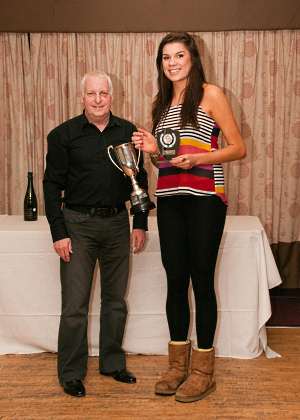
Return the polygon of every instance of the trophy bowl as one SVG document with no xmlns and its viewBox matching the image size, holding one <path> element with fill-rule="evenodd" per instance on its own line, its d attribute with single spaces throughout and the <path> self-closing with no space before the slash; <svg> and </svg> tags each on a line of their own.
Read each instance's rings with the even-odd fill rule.
<svg viewBox="0 0 300 420">
<path fill-rule="evenodd" d="M 147 192 L 139 186 L 137 181 L 136 176 L 139 171 L 140 150 L 137 158 L 134 146 L 132 142 L 128 142 L 115 146 L 110 145 L 107 149 L 109 157 L 111 161 L 124 175 L 129 177 L 131 181 L 132 187 L 132 192 L 130 196 L 131 207 L 130 210 L 130 214 L 136 214 L 142 212 L 147 212 L 152 209 L 155 208 L 155 204 L 151 201 Z M 117 159 L 117 164 L 111 154 L 111 153 L 112 149 Z"/>
</svg>

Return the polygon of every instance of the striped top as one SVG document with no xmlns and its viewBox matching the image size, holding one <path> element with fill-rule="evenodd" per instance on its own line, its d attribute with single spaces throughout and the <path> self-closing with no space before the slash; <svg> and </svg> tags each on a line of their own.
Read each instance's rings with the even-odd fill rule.
<svg viewBox="0 0 300 420">
<path fill-rule="evenodd" d="M 199 165 L 187 170 L 182 169 L 172 166 L 164 157 L 160 157 L 158 161 L 159 173 L 157 185 L 156 196 L 160 197 L 165 196 L 189 194 L 199 196 L 205 196 L 218 195 L 226 204 L 226 199 L 224 189 L 224 178 L 222 164 L 215 164 Z M 171 106 L 166 115 L 162 117 L 156 129 L 156 133 L 165 128 L 171 128 L 179 131 L 180 135 L 180 146 L 177 155 L 195 153 L 203 153 L 212 152 L 218 149 L 218 138 L 220 129 L 215 121 L 203 110 L 201 106 L 198 107 L 197 117 L 199 128 L 194 128 L 190 124 L 180 129 L 181 105 Z"/>
</svg>

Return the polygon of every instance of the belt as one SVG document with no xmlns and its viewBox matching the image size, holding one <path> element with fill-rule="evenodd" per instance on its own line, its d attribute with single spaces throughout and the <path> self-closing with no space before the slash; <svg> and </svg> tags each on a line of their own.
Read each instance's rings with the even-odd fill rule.
<svg viewBox="0 0 300 420">
<path fill-rule="evenodd" d="M 117 214 L 126 208 L 124 203 L 122 205 L 114 207 L 107 206 L 105 207 L 92 207 L 77 205 L 66 205 L 65 207 L 72 210 L 85 214 L 87 214 L 91 216 L 95 216 L 96 215 L 102 217 L 110 217 Z"/>
</svg>

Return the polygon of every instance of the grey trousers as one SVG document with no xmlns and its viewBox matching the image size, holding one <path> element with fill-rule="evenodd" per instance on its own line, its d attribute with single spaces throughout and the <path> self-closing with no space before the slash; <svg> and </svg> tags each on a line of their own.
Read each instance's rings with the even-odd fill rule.
<svg viewBox="0 0 300 420">
<path fill-rule="evenodd" d="M 87 337 L 88 315 L 90 295 L 96 261 L 99 260 L 101 280 L 101 302 L 99 347 L 100 351 L 99 368 L 106 373 L 125 368 L 125 356 L 122 346 L 123 337 L 127 314 L 127 308 L 125 300 L 129 269 L 130 233 L 129 222 L 127 210 L 123 210 L 119 214 L 105 218 L 84 214 L 68 209 L 64 209 L 64 215 L 68 233 L 71 239 L 72 249 L 71 261 L 67 263 L 61 260 L 61 282 L 62 304 L 58 342 L 58 375 L 60 382 L 76 379 L 83 379 L 86 375 L 88 355 L 88 342 Z"/>
</svg>

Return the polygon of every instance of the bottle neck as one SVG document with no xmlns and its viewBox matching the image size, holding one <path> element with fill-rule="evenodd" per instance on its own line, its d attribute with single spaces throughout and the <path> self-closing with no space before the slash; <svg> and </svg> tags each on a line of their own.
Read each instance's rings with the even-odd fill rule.
<svg viewBox="0 0 300 420">
<path fill-rule="evenodd" d="M 33 177 L 32 173 L 28 173 L 28 176 L 27 191 L 32 191 L 33 189 Z"/>
</svg>

